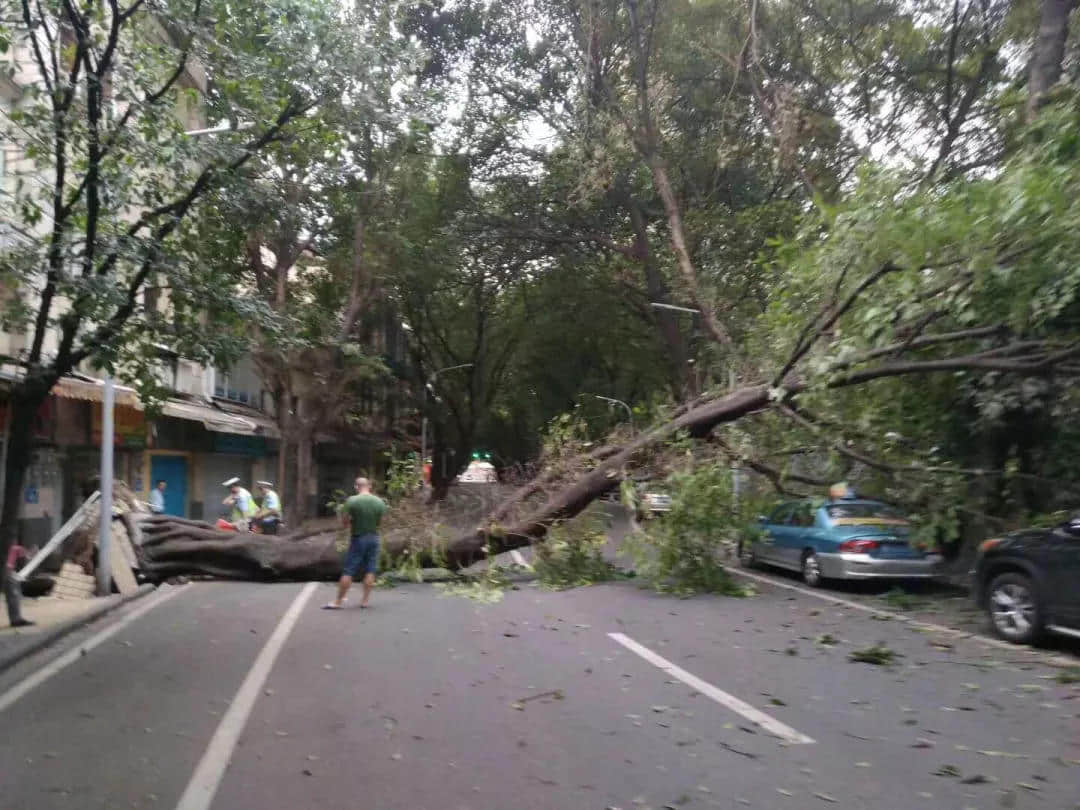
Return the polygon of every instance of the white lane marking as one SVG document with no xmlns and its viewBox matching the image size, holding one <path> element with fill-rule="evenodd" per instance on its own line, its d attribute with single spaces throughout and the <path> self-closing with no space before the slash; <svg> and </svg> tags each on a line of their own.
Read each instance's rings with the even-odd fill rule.
<svg viewBox="0 0 1080 810">
<path fill-rule="evenodd" d="M 178 587 L 172 587 L 164 592 L 160 590 L 154 595 L 147 598 L 146 602 L 118 621 L 49 663 L 12 687 L 0 696 L 0 713 L 26 694 L 118 633 L 156 607 L 173 598 L 187 589 L 189 585 Z"/>
<path fill-rule="evenodd" d="M 647 648 L 622 633 L 608 633 L 609 637 L 671 676 L 690 686 L 698 692 L 742 716 L 778 737 L 788 742 L 798 744 L 809 744 L 816 743 L 814 739 L 797 731 L 730 694 L 684 670 Z"/>
<path fill-rule="evenodd" d="M 971 640 L 988 646 L 1018 654 L 1027 654 L 1044 662 L 1057 667 L 1074 667 L 1077 663 L 1076 659 L 1045 653 L 1039 650 L 1013 644 L 983 635 L 941 625 L 922 621 L 897 613 L 877 608 L 824 593 L 794 585 L 732 567 L 727 569 L 730 573 L 779 588 L 803 594 L 829 603 L 854 609 L 874 615 L 883 616 L 911 626 L 958 638 Z"/>
<path fill-rule="evenodd" d="M 209 810 L 242 731 L 246 725 L 258 696 L 283 646 L 294 627 L 306 603 L 318 585 L 312 581 L 302 589 L 285 613 L 267 642 L 260 652 L 225 713 L 177 806 L 177 810 Z"/>
</svg>

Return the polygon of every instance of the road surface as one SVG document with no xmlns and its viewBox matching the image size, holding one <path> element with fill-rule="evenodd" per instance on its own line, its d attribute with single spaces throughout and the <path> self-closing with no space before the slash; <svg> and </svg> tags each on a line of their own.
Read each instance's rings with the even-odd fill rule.
<svg viewBox="0 0 1080 810">
<path fill-rule="evenodd" d="M 330 585 L 197 583 L 146 598 L 0 678 L 0 805 L 6 810 L 157 808 L 235 810 L 509 810 L 687 808 L 1080 808 L 1080 686 L 1061 684 L 1040 655 L 925 632 L 765 583 L 754 598 L 664 598 L 625 582 L 554 593 L 523 585 L 496 604 L 482 604 L 423 585 L 379 591 L 370 610 L 321 611 Z M 850 662 L 850 653 L 881 643 L 900 656 L 888 667 Z"/>
</svg>

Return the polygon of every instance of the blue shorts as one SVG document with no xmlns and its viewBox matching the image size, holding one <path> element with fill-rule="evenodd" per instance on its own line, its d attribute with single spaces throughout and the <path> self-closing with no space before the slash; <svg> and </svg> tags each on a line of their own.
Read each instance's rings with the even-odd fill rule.
<svg viewBox="0 0 1080 810">
<path fill-rule="evenodd" d="M 359 571 L 365 574 L 376 574 L 379 555 L 379 536 L 375 534 L 352 536 L 346 555 L 344 566 L 344 575 L 354 578 Z"/>
</svg>

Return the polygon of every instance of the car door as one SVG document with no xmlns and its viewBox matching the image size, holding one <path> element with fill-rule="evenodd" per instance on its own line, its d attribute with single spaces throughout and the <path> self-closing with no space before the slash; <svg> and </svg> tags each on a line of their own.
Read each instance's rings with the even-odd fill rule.
<svg viewBox="0 0 1080 810">
<path fill-rule="evenodd" d="M 1072 529 L 1067 525 L 1055 530 L 1048 535 L 1042 549 L 1047 579 L 1047 594 L 1052 622 L 1061 624 L 1071 629 L 1080 629 L 1080 528 Z"/>
<path fill-rule="evenodd" d="M 779 565 L 779 558 L 778 545 L 782 540 L 785 533 L 788 529 L 787 521 L 792 509 L 792 504 L 786 503 L 777 507 L 770 513 L 762 527 L 763 531 L 757 545 L 757 556 L 763 561 Z"/>
<path fill-rule="evenodd" d="M 778 544 L 778 551 L 782 564 L 795 570 L 800 570 L 802 563 L 802 555 L 805 548 L 814 546 L 811 535 L 814 529 L 815 521 L 814 509 L 810 502 L 800 502 L 794 504 L 787 519 L 787 527 L 783 535 L 783 541 Z"/>
</svg>

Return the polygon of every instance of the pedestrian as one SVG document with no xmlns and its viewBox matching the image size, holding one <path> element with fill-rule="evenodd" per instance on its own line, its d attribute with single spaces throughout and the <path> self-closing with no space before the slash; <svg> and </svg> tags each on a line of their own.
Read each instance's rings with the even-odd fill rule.
<svg viewBox="0 0 1080 810">
<path fill-rule="evenodd" d="M 165 510 L 165 502 L 164 495 L 167 485 L 165 480 L 158 480 L 154 488 L 150 493 L 149 502 L 151 512 L 155 514 L 164 514 Z"/>
<path fill-rule="evenodd" d="M 230 493 L 223 501 L 223 505 L 231 507 L 229 514 L 229 522 L 237 532 L 245 532 L 249 530 L 251 520 L 256 512 L 256 505 L 250 492 L 240 485 L 240 479 L 235 477 L 223 482 L 223 486 L 229 487 Z"/>
<path fill-rule="evenodd" d="M 10 624 L 13 627 L 19 627 L 32 626 L 33 622 L 22 617 L 21 610 L 21 583 L 15 576 L 16 565 L 20 558 L 28 556 L 26 549 L 20 545 L 14 543 L 9 549 L 6 561 L 4 581 L 4 590 Z"/>
<path fill-rule="evenodd" d="M 255 518 L 262 533 L 269 535 L 276 535 L 282 518 L 282 509 L 280 499 L 271 482 L 259 480 L 256 484 L 262 495 L 262 500 L 260 508 L 255 514 Z"/>
<path fill-rule="evenodd" d="M 343 608 L 347 594 L 357 573 L 363 572 L 363 592 L 361 608 L 368 608 L 371 591 L 374 587 L 379 553 L 378 527 L 382 517 L 387 510 L 385 502 L 371 493 L 370 480 L 359 476 L 355 482 L 356 493 L 346 501 L 341 511 L 342 525 L 350 529 L 350 543 L 346 554 L 343 572 L 338 584 L 336 599 L 326 604 L 323 609 L 337 610 Z"/>
</svg>

